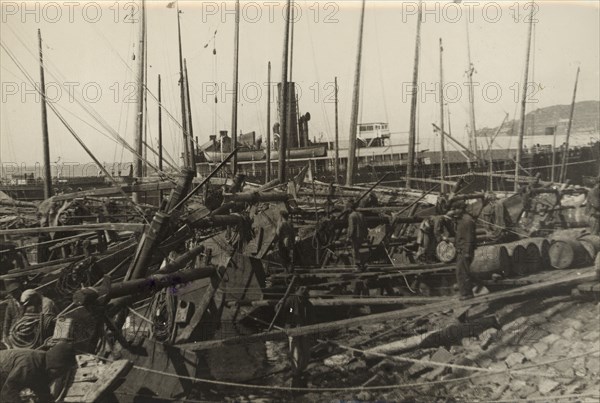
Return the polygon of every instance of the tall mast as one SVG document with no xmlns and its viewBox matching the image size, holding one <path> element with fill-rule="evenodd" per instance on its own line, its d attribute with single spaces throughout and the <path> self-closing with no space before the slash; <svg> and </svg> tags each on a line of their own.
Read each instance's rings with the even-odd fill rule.
<svg viewBox="0 0 600 403">
<path fill-rule="evenodd" d="M 294 1 L 292 0 L 290 4 L 291 8 L 290 13 L 291 14 L 290 21 L 290 44 L 289 67 L 289 77 L 288 79 L 291 83 L 293 80 L 293 64 L 294 42 L 294 18 L 295 20 L 294 11 Z"/>
<path fill-rule="evenodd" d="M 366 0 L 363 0 L 362 3 L 360 20 L 357 55 L 353 93 L 353 99 L 351 119 L 349 135 L 349 146 L 347 167 L 346 186 L 352 186 L 354 178 L 356 157 L 356 143 L 358 120 L 360 89 L 360 76 L 361 70 L 362 48 L 364 21 L 365 7 Z"/>
<path fill-rule="evenodd" d="M 267 121 L 266 144 L 266 172 L 265 183 L 268 183 L 271 179 L 271 63 L 269 60 L 268 65 L 268 71 L 267 84 L 268 88 L 267 99 Z"/>
<path fill-rule="evenodd" d="M 287 0 L 287 9 L 285 21 L 284 42 L 282 62 L 282 74 L 280 94 L 279 100 L 280 104 L 279 110 L 280 120 L 280 133 L 278 169 L 279 167 L 278 178 L 280 183 L 287 183 L 286 173 L 287 133 L 287 121 L 288 87 L 287 83 L 288 79 L 288 58 L 289 40 L 290 20 L 291 0 Z"/>
<path fill-rule="evenodd" d="M 143 176 L 143 157 L 144 119 L 144 98 L 145 90 L 144 86 L 145 82 L 145 39 L 146 35 L 145 16 L 145 0 L 141 0 L 140 30 L 139 37 L 138 63 L 137 110 L 136 127 L 135 142 L 134 169 L 133 176 L 139 178 Z M 137 201 L 137 194 L 134 193 L 134 201 Z"/>
<path fill-rule="evenodd" d="M 469 30 L 469 23 L 468 18 L 465 18 L 466 30 L 467 47 L 468 63 L 468 68 L 467 72 L 469 83 L 469 102 L 470 110 L 469 108 L 470 120 L 469 145 L 471 152 L 475 155 L 479 155 L 478 153 L 476 135 L 475 113 L 474 104 L 474 97 L 473 76 L 475 69 L 471 57 L 470 41 Z M 467 161 L 470 169 L 470 157 Z"/>
<path fill-rule="evenodd" d="M 335 182 L 339 184 L 339 138 L 338 115 L 338 90 L 337 75 L 334 81 L 335 89 L 335 93 L 334 91 L 335 97 L 335 145 L 334 143 L 335 151 L 335 159 L 334 164 Z"/>
<path fill-rule="evenodd" d="M 415 155 L 416 135 L 416 123 L 417 101 L 419 67 L 420 45 L 420 36 L 422 17 L 422 2 L 419 0 L 418 10 L 416 34 L 414 59 L 412 88 L 411 107 L 410 117 L 409 140 L 408 154 L 406 187 L 411 188 L 411 179 L 414 174 Z"/>
<path fill-rule="evenodd" d="M 560 178 L 560 182 L 565 182 L 566 176 L 568 155 L 570 134 L 571 130 L 575 106 L 576 96 L 578 81 L 580 71 L 580 67 L 578 67 L 576 75 L 571 106 L 570 111 L 569 119 L 566 136 L 565 145 L 563 152 L 561 165 Z"/>
<path fill-rule="evenodd" d="M 39 54 L 40 70 L 40 89 L 42 96 L 41 108 L 42 120 L 43 150 L 43 164 L 44 192 L 44 198 L 47 199 L 52 196 L 51 191 L 51 170 L 50 163 L 49 140 L 47 117 L 46 95 L 45 90 L 45 77 L 43 60 L 41 31 L 38 29 Z"/>
<path fill-rule="evenodd" d="M 234 44 L 233 78 L 233 87 L 232 114 L 232 121 L 231 125 L 232 135 L 232 147 L 234 150 L 237 146 L 237 130 L 238 98 L 238 67 L 239 45 L 239 35 L 240 13 L 240 4 L 239 0 L 236 0 L 235 7 L 235 21 Z M 232 162 L 233 166 L 232 171 L 235 176 L 237 173 L 237 154 L 234 154 Z"/>
<path fill-rule="evenodd" d="M 442 182 L 441 184 L 441 194 L 445 193 L 445 185 L 442 181 L 445 181 L 446 175 L 445 147 L 444 126 L 444 99 L 443 88 L 444 84 L 443 77 L 443 51 L 442 40 L 443 39 L 439 38 L 439 47 L 440 75 L 440 83 L 439 81 L 440 89 L 440 154 L 440 178 Z"/>
<path fill-rule="evenodd" d="M 157 93 L 158 99 L 158 167 L 159 171 L 163 172 L 163 144 L 162 121 L 162 100 L 161 77 L 159 73 L 158 78 L 158 95 Z M 162 189 L 159 193 L 159 206 L 163 199 L 163 192 Z"/>
<path fill-rule="evenodd" d="M 531 43 L 533 20 L 533 15 L 534 9 L 532 0 L 531 6 L 531 10 L 529 18 L 528 36 L 526 50 L 526 59 L 523 83 L 521 104 L 520 125 L 517 150 L 516 151 L 515 176 L 514 181 L 514 191 L 516 192 L 519 188 L 519 174 L 521 166 L 522 155 L 523 139 L 525 127 L 525 120 L 527 97 L 527 93 L 529 69 L 529 63 Z"/>
<path fill-rule="evenodd" d="M 184 80 L 186 100 L 187 121 L 188 133 L 187 140 L 189 153 L 188 154 L 188 160 L 189 158 L 188 166 L 195 171 L 195 152 L 193 131 L 191 106 L 190 95 L 189 78 L 187 68 L 187 63 L 184 58 Z"/>
<path fill-rule="evenodd" d="M 180 12 L 178 4 L 178 0 L 176 3 L 178 35 L 179 62 L 180 68 L 180 93 L 181 113 L 182 119 L 181 119 L 183 135 L 184 151 L 184 155 L 183 159 L 184 163 L 184 166 L 189 167 L 189 158 L 190 150 L 189 150 L 187 121 L 186 102 L 185 90 L 184 75 L 183 59 L 182 50 L 182 43 L 180 21 Z"/>
<path fill-rule="evenodd" d="M 162 139 L 163 141 L 162 134 L 162 118 L 161 87 L 161 77 L 159 73 L 158 78 L 158 155 L 159 159 L 158 164 L 159 171 L 163 171 L 163 148 Z"/>
</svg>

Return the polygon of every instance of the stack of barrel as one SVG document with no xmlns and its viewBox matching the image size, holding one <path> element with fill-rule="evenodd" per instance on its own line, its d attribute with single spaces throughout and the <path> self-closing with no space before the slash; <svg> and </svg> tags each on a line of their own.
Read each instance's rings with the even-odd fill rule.
<svg viewBox="0 0 600 403">
<path fill-rule="evenodd" d="M 565 269 L 592 263 L 600 251 L 600 236 L 591 235 L 580 229 L 575 229 L 556 231 L 549 239 L 538 237 L 528 238 L 513 242 L 501 244 L 484 245 L 477 248 L 474 255 L 471 270 L 472 275 L 480 279 L 490 279 L 494 273 L 505 277 L 522 276 L 535 273 L 544 269 Z M 455 252 L 451 244 L 444 242 L 438 246 L 437 254 L 441 261 L 450 263 L 455 257 Z"/>
<path fill-rule="evenodd" d="M 544 238 L 529 238 L 509 243 L 481 246 L 476 250 L 472 266 L 472 271 L 475 276 L 482 279 L 490 279 L 494 273 L 502 275 L 504 277 L 517 276 L 521 276 L 537 272 L 548 266 L 549 260 L 549 256 L 550 242 Z"/>
<path fill-rule="evenodd" d="M 552 237 L 551 245 L 549 250 L 550 262 L 551 267 L 557 269 L 565 269 L 580 266 L 587 264 L 591 264 L 600 250 L 600 236 L 587 234 L 580 230 L 565 230 L 556 232 Z"/>
</svg>

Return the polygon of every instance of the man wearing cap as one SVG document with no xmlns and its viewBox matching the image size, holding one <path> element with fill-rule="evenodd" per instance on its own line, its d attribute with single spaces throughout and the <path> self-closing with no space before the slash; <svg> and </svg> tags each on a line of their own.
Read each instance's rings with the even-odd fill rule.
<svg viewBox="0 0 600 403">
<path fill-rule="evenodd" d="M 295 244 L 295 231 L 293 226 L 289 219 L 289 214 L 287 210 L 282 210 L 280 213 L 280 218 L 277 225 L 276 232 L 278 243 L 278 250 L 284 267 L 287 272 L 293 272 L 294 242 Z"/>
<path fill-rule="evenodd" d="M 39 402 L 51 402 L 55 401 L 50 392 L 50 385 L 53 380 L 67 373 L 68 369 L 76 364 L 74 351 L 72 345 L 64 342 L 60 342 L 46 351 L 23 349 L 0 350 L 0 402 L 5 403 L 20 403 L 19 391 L 28 388 L 34 391 Z"/>
<path fill-rule="evenodd" d="M 349 200 L 346 205 L 346 208 L 349 213 L 348 219 L 347 242 L 351 244 L 352 252 L 353 264 L 360 268 L 364 268 L 360 255 L 360 247 L 366 240 L 368 232 L 365 223 L 364 218 L 362 213 L 356 210 L 353 200 Z"/>
<path fill-rule="evenodd" d="M 21 295 L 20 300 L 23 307 L 25 313 L 41 313 L 47 315 L 51 315 L 55 316 L 59 313 L 55 303 L 51 299 L 44 296 L 34 289 L 26 289 Z"/>
<path fill-rule="evenodd" d="M 474 219 L 466 210 L 466 203 L 463 201 L 458 201 L 451 204 L 451 210 L 448 214 L 456 219 L 456 230 L 455 247 L 457 255 L 456 260 L 456 270 L 457 282 L 460 294 L 460 299 L 463 300 L 473 298 L 472 283 L 470 272 L 470 266 L 473 260 L 476 243 L 476 228 Z"/>
<path fill-rule="evenodd" d="M 9 336 L 12 325 L 22 317 L 23 313 L 23 309 L 19 302 L 19 297 L 21 293 L 21 284 L 16 279 L 4 280 L 5 289 L 7 294 L 4 302 L 6 305 L 2 327 L 1 341 L 9 347 L 12 347 L 9 340 Z"/>
<path fill-rule="evenodd" d="M 496 195 L 492 193 L 486 193 L 485 200 L 485 205 L 482 210 L 480 216 L 480 220 L 483 221 L 487 235 L 496 242 L 506 242 L 511 240 L 511 234 L 510 229 L 513 225 L 509 212 L 503 200 L 497 199 Z"/>
<path fill-rule="evenodd" d="M 587 208 L 589 217 L 589 221 L 590 233 L 593 235 L 600 235 L 600 175 L 596 179 L 596 185 L 588 192 L 587 197 Z"/>
</svg>

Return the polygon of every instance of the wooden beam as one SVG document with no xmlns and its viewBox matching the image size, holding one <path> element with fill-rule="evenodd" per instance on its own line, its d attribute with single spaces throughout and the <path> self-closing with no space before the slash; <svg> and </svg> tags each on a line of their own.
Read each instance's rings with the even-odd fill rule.
<svg viewBox="0 0 600 403">
<path fill-rule="evenodd" d="M 176 184 L 169 181 L 145 183 L 134 185 L 128 185 L 117 187 L 111 187 L 81 191 L 55 196 L 53 196 L 52 201 L 60 201 L 91 196 L 107 196 L 121 193 L 122 192 L 128 193 L 137 192 L 145 192 L 167 190 L 175 188 Z"/>
<path fill-rule="evenodd" d="M 132 223 L 96 223 L 92 224 L 71 225 L 47 227 L 25 228 L 4 230 L 0 230 L 0 236 L 23 235 L 27 235 L 54 232 L 69 232 L 109 230 L 116 231 L 123 231 L 142 232 L 146 229 L 146 224 Z"/>
<path fill-rule="evenodd" d="M 547 289 L 558 286 L 564 286 L 594 280 L 596 275 L 594 267 L 587 267 L 582 269 L 573 270 L 573 274 L 556 280 L 550 280 L 545 282 L 480 296 L 466 301 L 461 301 L 456 298 L 449 298 L 443 301 L 389 312 L 367 315 L 357 318 L 352 318 L 323 323 L 261 333 L 248 336 L 233 337 L 225 339 L 183 344 L 174 347 L 195 351 L 204 350 L 238 344 L 281 339 L 319 333 L 321 334 L 341 329 L 355 327 L 358 322 L 362 325 L 402 319 L 418 315 L 426 314 L 463 306 L 467 306 L 510 298 Z"/>
</svg>

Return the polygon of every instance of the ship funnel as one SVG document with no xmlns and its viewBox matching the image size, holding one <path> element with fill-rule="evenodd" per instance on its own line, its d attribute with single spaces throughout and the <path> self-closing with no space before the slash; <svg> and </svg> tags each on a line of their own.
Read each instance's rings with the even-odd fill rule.
<svg viewBox="0 0 600 403">
<path fill-rule="evenodd" d="M 298 128 L 298 108 L 295 90 L 295 82 L 287 82 L 287 93 L 288 97 L 287 104 L 287 142 L 288 148 L 294 148 L 299 147 L 300 143 L 301 143 Z M 278 92 L 280 98 L 281 96 L 282 86 L 280 82 L 278 85 Z M 281 103 L 277 104 L 281 106 Z"/>
</svg>

